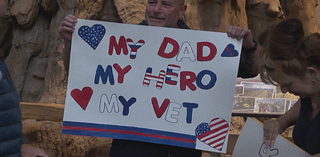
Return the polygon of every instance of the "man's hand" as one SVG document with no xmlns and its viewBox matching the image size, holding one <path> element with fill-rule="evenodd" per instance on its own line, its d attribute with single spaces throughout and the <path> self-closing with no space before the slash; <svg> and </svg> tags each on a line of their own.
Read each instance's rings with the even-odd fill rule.
<svg viewBox="0 0 320 157">
<path fill-rule="evenodd" d="M 72 15 L 67 15 L 61 23 L 59 27 L 59 32 L 63 39 L 65 40 L 66 44 L 69 44 L 70 45 L 72 37 L 72 33 L 74 32 L 74 27 L 77 22 L 77 17 L 76 17 Z"/>
<path fill-rule="evenodd" d="M 64 49 L 64 54 L 63 59 L 66 72 L 68 73 L 70 57 L 70 51 L 72 35 L 74 31 L 74 27 L 77 22 L 77 18 L 75 16 L 71 15 L 67 15 L 61 23 L 59 27 L 59 32 L 62 37 L 63 38 L 65 42 Z"/>
<path fill-rule="evenodd" d="M 30 146 L 27 144 L 23 144 L 21 147 L 21 156 L 24 157 L 50 157 L 41 149 Z"/>
<path fill-rule="evenodd" d="M 237 27 L 229 26 L 227 32 L 228 37 L 234 38 L 239 39 L 237 40 L 243 39 L 243 47 L 250 48 L 254 46 L 256 44 L 253 41 L 253 37 L 251 31 L 248 29 L 240 27 Z"/>
</svg>

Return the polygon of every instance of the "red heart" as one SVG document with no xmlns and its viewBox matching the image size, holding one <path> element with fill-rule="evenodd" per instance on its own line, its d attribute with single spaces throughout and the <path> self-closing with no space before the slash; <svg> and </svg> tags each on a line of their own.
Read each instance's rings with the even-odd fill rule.
<svg viewBox="0 0 320 157">
<path fill-rule="evenodd" d="M 79 105 L 83 110 L 86 110 L 86 108 L 90 100 L 93 93 L 93 90 L 89 87 L 84 87 L 81 92 L 79 89 L 74 89 L 71 91 L 71 95 L 73 98 Z"/>
</svg>

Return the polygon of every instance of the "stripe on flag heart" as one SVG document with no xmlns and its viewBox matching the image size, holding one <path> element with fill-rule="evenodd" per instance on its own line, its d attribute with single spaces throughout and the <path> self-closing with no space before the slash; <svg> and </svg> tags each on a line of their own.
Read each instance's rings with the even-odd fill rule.
<svg viewBox="0 0 320 157">
<path fill-rule="evenodd" d="M 221 118 L 213 118 L 210 123 L 202 123 L 198 125 L 195 131 L 195 133 L 198 139 L 211 147 L 221 151 L 223 147 L 223 145 L 227 136 L 229 128 L 228 122 L 225 120 Z"/>
</svg>

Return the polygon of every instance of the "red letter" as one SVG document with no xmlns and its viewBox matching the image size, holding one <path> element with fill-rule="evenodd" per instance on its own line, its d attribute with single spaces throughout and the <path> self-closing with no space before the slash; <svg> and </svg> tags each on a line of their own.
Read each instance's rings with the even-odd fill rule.
<svg viewBox="0 0 320 157">
<path fill-rule="evenodd" d="M 126 56 L 128 53 L 127 46 L 124 36 L 120 36 L 119 43 L 120 44 L 117 44 L 115 36 L 111 36 L 110 38 L 109 45 L 109 55 L 112 55 L 113 53 L 113 47 L 115 48 L 116 54 L 120 55 L 121 51 L 122 47 L 123 48 L 123 52 Z"/>
<path fill-rule="evenodd" d="M 131 66 L 130 65 L 126 66 L 124 69 L 121 69 L 121 68 L 116 62 L 113 66 L 118 73 L 118 83 L 123 83 L 124 76 L 131 68 Z"/>
<path fill-rule="evenodd" d="M 158 119 L 159 118 L 162 116 L 170 102 L 170 101 L 169 99 L 165 99 L 160 107 L 160 109 L 157 101 L 157 98 L 153 97 L 152 98 L 152 102 L 154 110 Z"/>
<path fill-rule="evenodd" d="M 215 56 L 217 52 L 217 50 L 214 44 L 213 44 L 209 42 L 201 42 L 197 43 L 197 60 L 200 61 L 208 61 L 212 60 Z M 205 57 L 204 55 L 203 57 L 203 47 L 205 46 L 209 47 L 210 51 L 210 54 L 209 55 Z"/>
<path fill-rule="evenodd" d="M 160 56 L 166 58 L 171 58 L 177 55 L 177 54 L 179 50 L 179 46 L 177 42 L 173 39 L 166 37 L 165 37 L 159 49 L 158 54 Z M 164 51 L 168 43 L 172 44 L 173 48 L 173 50 L 169 53 L 165 53 Z"/>
<path fill-rule="evenodd" d="M 196 80 L 196 76 L 193 72 L 187 71 L 183 71 L 182 73 L 181 71 L 180 78 L 180 90 L 184 91 L 186 88 L 187 85 L 192 91 L 194 91 L 196 90 L 196 86 L 193 84 L 192 83 Z M 186 77 L 189 76 L 189 78 Z"/>
</svg>

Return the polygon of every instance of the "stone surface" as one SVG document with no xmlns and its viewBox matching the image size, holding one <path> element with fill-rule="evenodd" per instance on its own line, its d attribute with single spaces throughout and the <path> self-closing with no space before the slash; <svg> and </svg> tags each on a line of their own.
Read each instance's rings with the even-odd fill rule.
<svg viewBox="0 0 320 157">
<path fill-rule="evenodd" d="M 316 7 L 318 6 L 319 0 L 280 0 L 280 1 L 286 17 L 295 17 L 300 19 L 304 25 L 304 30 L 306 35 L 310 34 L 311 33 L 319 32 L 320 30 L 320 28 L 319 23 L 317 18 Z"/>
<path fill-rule="evenodd" d="M 21 26 L 27 28 L 27 27 L 31 27 L 33 26 L 36 19 L 38 17 L 40 6 L 37 0 L 18 0 L 20 1 L 16 1 L 16 2 L 11 8 L 11 13 L 16 19 L 20 27 Z"/>
<path fill-rule="evenodd" d="M 185 20 L 188 25 L 193 29 L 212 31 L 226 32 L 229 25 L 245 27 L 246 28 L 248 27 L 246 13 L 245 9 L 246 1 L 244 0 L 190 0 L 186 0 L 187 5 L 188 3 L 188 8 L 185 15 Z"/>
<path fill-rule="evenodd" d="M 6 62 L 16 85 L 22 101 L 63 104 L 65 100 L 65 95 L 67 84 L 67 75 L 64 70 L 62 58 L 63 41 L 58 32 L 58 26 L 67 14 L 73 14 L 82 19 L 89 19 L 137 24 L 144 19 L 145 0 L 71 0 L 67 1 L 63 0 L 49 0 L 37 1 L 17 0 L 16 3 L 12 2 L 11 15 L 15 20 L 11 23 L 1 21 L 1 27 L 4 31 L 0 33 L 0 54 L 6 58 Z M 277 0 L 186 0 L 188 7 L 184 19 L 189 26 L 193 29 L 225 32 L 228 26 L 232 25 L 245 27 L 251 30 L 255 38 L 270 24 L 287 16 L 294 16 L 302 19 L 307 29 L 308 33 L 319 31 L 319 24 L 316 17 L 316 11 L 317 1 L 312 0 L 310 4 L 302 0 L 281 0 L 281 3 Z M 31 67 L 36 67 L 35 63 L 41 63 L 42 69 L 39 69 L 43 75 L 37 75 L 35 70 L 27 70 Z"/>
<path fill-rule="evenodd" d="M 111 145 L 112 139 L 108 138 L 91 137 L 87 136 L 65 135 L 61 135 L 61 128 L 62 122 L 41 121 L 31 120 L 24 120 L 22 124 L 23 124 L 23 138 L 32 146 L 43 149 L 51 157 L 103 157 L 108 157 L 109 151 Z"/>
<path fill-rule="evenodd" d="M 258 35 L 267 28 L 270 24 L 285 18 L 285 16 L 281 6 L 279 0 L 247 0 L 247 7 L 246 11 L 248 20 L 248 26 L 253 33 L 253 37 L 257 40 Z"/>
</svg>

